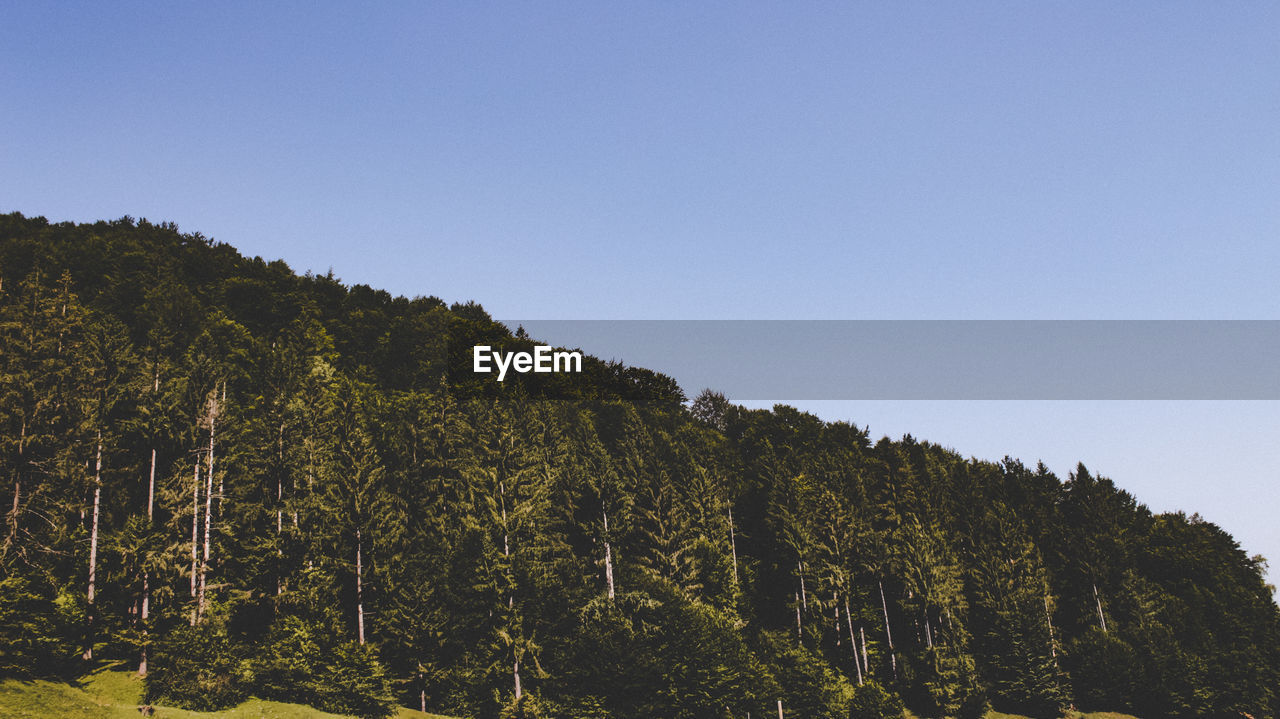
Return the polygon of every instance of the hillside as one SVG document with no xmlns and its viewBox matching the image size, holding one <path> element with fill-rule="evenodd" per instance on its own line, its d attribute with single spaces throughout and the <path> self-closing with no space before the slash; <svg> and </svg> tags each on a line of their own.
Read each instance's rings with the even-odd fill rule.
<svg viewBox="0 0 1280 719">
<path fill-rule="evenodd" d="M 94 672 L 74 684 L 44 680 L 0 680 L 0 715 L 9 719 L 41 719 L 53 715 L 68 719 L 133 719 L 140 716 L 142 685 L 135 673 L 108 667 Z M 254 719 L 338 719 L 345 716 L 326 713 L 301 705 L 252 699 L 232 709 L 211 713 L 161 706 L 151 706 L 154 719 Z M 1127 715 L 1112 713 L 1089 713 L 1069 712 L 1063 715 L 1067 719 L 1136 719 Z M 396 719 L 451 719 L 448 717 L 400 708 L 395 715 Z M 988 712 L 983 719 L 1024 719 L 1016 715 Z"/>
<path fill-rule="evenodd" d="M 9 719 L 43 719 L 52 715 L 68 719 L 136 719 L 141 716 L 143 685 L 134 672 L 113 666 L 108 666 L 93 672 L 74 683 L 44 680 L 0 680 L 0 715 Z M 230 709 L 215 714 L 162 706 L 152 706 L 152 718 L 157 719 L 197 719 L 217 717 L 225 719 L 338 719 L 347 715 L 330 714 L 300 705 L 252 699 Z M 397 719 L 450 719 L 442 716 L 401 708 L 396 714 Z"/>
<path fill-rule="evenodd" d="M 14 682 L 78 677 L 102 660 L 146 666 L 145 702 L 172 708 L 287 713 L 284 703 L 373 718 L 421 705 L 458 717 L 710 718 L 775 715 L 780 701 L 790 717 L 980 716 L 987 710 L 1055 718 L 1067 707 L 1165 717 L 1280 715 L 1280 614 L 1261 570 L 1226 532 L 1194 515 L 1158 514 L 1082 464 L 1065 479 L 1012 458 L 976 461 L 914 437 L 874 440 L 856 424 L 824 421 L 786 406 L 749 411 L 708 390 L 692 398 L 661 372 L 586 357 L 581 375 L 514 375 L 501 384 L 468 371 L 472 344 L 529 349 L 537 342 L 491 320 L 479 304 L 404 297 L 292 270 L 169 226 L 128 219 L 76 226 L 13 214 L 0 217 L 0 484 L 5 510 L 0 559 L 0 669 L 6 701 L 83 702 L 66 684 Z M 111 696 L 113 678 L 98 674 L 86 691 Z"/>
</svg>

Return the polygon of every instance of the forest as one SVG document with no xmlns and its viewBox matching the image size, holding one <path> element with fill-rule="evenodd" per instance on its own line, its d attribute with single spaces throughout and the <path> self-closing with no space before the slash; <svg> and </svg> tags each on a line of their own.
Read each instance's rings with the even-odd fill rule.
<svg viewBox="0 0 1280 719">
<path fill-rule="evenodd" d="M 982 461 L 915 437 L 874 439 L 856 424 L 825 421 L 787 406 L 748 411 L 708 388 L 693 397 L 662 372 L 585 356 L 581 373 L 477 375 L 469 370 L 473 345 L 528 351 L 535 339 L 494 321 L 478 303 L 400 296 L 240 254 L 232 246 L 144 219 L 62 224 L 13 212 L 0 220 L 0 677 L 74 678 L 104 660 L 124 660 L 144 676 L 148 702 L 216 710 L 253 695 L 372 719 L 403 705 L 460 717 L 598 719 L 771 717 L 832 718 L 980 716 L 986 709 L 1056 718 L 1068 707 L 1159 717 L 1280 716 L 1280 615 L 1260 557 L 1249 557 L 1227 532 L 1193 514 L 1157 513 L 1082 463 L 1065 478 L 1014 458 Z"/>
</svg>

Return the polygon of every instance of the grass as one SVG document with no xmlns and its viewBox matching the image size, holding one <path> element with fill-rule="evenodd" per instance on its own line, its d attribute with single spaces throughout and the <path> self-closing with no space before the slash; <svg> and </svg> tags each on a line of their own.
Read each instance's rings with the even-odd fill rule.
<svg viewBox="0 0 1280 719">
<path fill-rule="evenodd" d="M 132 671 L 119 671 L 116 666 L 108 666 L 84 677 L 76 684 L 43 680 L 25 681 L 11 679 L 0 681 L 0 717 L 7 719 L 46 719 L 50 717 L 61 717 L 65 719 L 140 719 L 142 682 Z M 269 701 L 253 698 L 233 708 L 216 712 L 200 712 L 155 705 L 154 719 L 211 719 L 215 717 L 230 719 L 348 719 L 342 715 L 327 713 L 302 705 Z M 450 719 L 442 716 L 401 708 L 395 719 Z"/>
<path fill-rule="evenodd" d="M 1069 711 L 1063 714 L 1063 719 L 1138 719 L 1130 715 L 1110 712 L 1092 712 L 1088 713 L 1073 711 Z M 1022 715 L 1007 714 L 991 710 L 984 715 L 983 719 L 1031 719 Z M 905 719 L 920 719 L 914 714 L 907 710 L 904 714 Z"/>
<path fill-rule="evenodd" d="M 61 717 L 65 719 L 139 719 L 143 683 L 132 671 L 119 670 L 117 665 L 110 665 L 83 677 L 75 684 L 42 680 L 24 681 L 11 679 L 0 681 L 0 717 L 7 719 L 45 719 L 49 717 Z M 347 719 L 342 715 L 330 714 L 302 705 L 269 701 L 253 698 L 231 709 L 215 712 L 200 712 L 161 706 L 155 706 L 154 719 Z M 1084 713 L 1068 711 L 1062 719 L 1137 719 L 1129 715 L 1107 712 Z M 451 719 L 401 707 L 394 719 Z M 983 719 L 1029 719 L 1022 716 L 989 711 Z M 905 719 L 919 719 L 909 711 L 904 713 Z"/>
</svg>

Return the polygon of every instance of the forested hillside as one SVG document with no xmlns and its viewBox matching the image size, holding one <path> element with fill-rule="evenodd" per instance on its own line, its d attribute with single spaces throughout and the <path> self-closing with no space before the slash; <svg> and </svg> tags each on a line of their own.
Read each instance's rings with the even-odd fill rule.
<svg viewBox="0 0 1280 719">
<path fill-rule="evenodd" d="M 518 375 L 501 384 L 465 372 L 471 345 L 529 346 L 533 340 L 492 321 L 480 306 L 404 297 L 242 256 L 230 246 L 131 218 L 79 225 L 0 215 L 0 649 L 0 676 L 75 677 L 104 659 L 127 659 L 144 672 L 150 700 L 192 708 L 229 706 L 249 694 L 344 713 L 386 717 L 394 703 L 466 717 L 760 718 L 778 713 L 804 718 L 900 716 L 903 705 L 925 716 L 976 716 L 986 707 L 1050 718 L 1068 706 L 1158 717 L 1259 717 L 1280 715 L 1280 615 L 1261 569 L 1225 531 L 1194 516 L 1155 513 L 1082 465 L 1065 479 L 1013 459 L 978 461 L 913 437 L 875 441 L 856 425 L 826 422 L 788 407 L 747 411 L 708 391 L 691 401 L 662 373 L 587 358 L 582 375 Z"/>
</svg>

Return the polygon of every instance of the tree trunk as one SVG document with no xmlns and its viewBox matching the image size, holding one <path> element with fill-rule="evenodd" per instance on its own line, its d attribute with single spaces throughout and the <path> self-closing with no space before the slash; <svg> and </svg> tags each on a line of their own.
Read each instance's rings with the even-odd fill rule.
<svg viewBox="0 0 1280 719">
<path fill-rule="evenodd" d="M 605 563 L 608 597 L 612 601 L 615 597 L 615 586 L 611 552 L 611 546 L 608 537 L 608 526 L 607 513 L 603 513 L 604 535 Z"/>
<path fill-rule="evenodd" d="M 780 698 L 777 702 L 778 715 L 779 719 L 784 719 L 783 704 Z"/>
<path fill-rule="evenodd" d="M 102 446 L 100 429 L 97 436 L 97 445 L 95 469 L 95 481 L 89 563 L 87 597 L 87 617 L 89 629 L 87 643 L 83 656 L 84 660 L 92 660 L 93 654 L 95 611 L 94 607 L 96 588 L 96 564 L 99 528 L 101 489 Z"/>
<path fill-rule="evenodd" d="M 22 419 L 17 449 L 18 459 L 17 465 L 14 470 L 14 493 L 12 509 L 9 518 L 9 533 L 5 543 L 5 552 L 16 543 L 19 523 L 20 503 L 22 484 L 22 470 L 25 440 L 26 417 L 24 412 Z"/>
<path fill-rule="evenodd" d="M 145 677 L 148 670 L 148 629 L 147 625 L 149 614 L 149 579 L 148 575 L 145 571 L 143 574 L 143 594 L 141 606 L 142 638 L 139 665 L 137 674 L 141 677 Z"/>
<path fill-rule="evenodd" d="M 221 510 L 225 495 L 224 487 L 225 473 L 219 476 L 218 481 L 217 508 L 217 517 L 221 519 Z M 226 395 L 226 382 L 224 379 L 221 394 L 221 400 L 217 406 L 219 413 L 221 407 L 225 405 Z M 213 425 L 211 419 L 211 445 L 210 456 L 211 462 L 213 454 L 212 449 L 213 433 L 212 429 Z"/>
<path fill-rule="evenodd" d="M 149 608 L 149 571 L 144 568 L 143 575 L 143 583 L 140 614 L 142 638 L 138 675 L 145 678 L 147 671 L 147 652 Z M 157 455 L 154 447 L 151 453 L 151 462 L 149 475 L 147 521 L 149 530 L 154 517 L 154 494 L 156 461 Z"/>
<path fill-rule="evenodd" d="M 857 673 L 858 686 L 863 686 L 863 673 L 862 666 L 859 662 L 858 651 L 858 643 L 855 636 L 852 621 L 852 616 L 850 611 L 848 599 L 846 597 L 846 610 L 845 614 L 848 627 L 855 666 Z M 863 661 L 865 664 L 865 655 Z"/>
<path fill-rule="evenodd" d="M 283 557 L 282 536 L 283 514 L 283 478 L 284 466 L 283 437 L 284 425 L 282 422 L 279 427 L 278 440 L 277 493 L 276 551 L 277 555 L 277 595 L 283 594 Z"/>
<path fill-rule="evenodd" d="M 891 633 L 889 615 L 887 608 L 887 603 L 884 592 L 882 580 L 878 580 L 879 591 L 882 601 L 882 607 L 884 615 L 887 644 L 891 661 L 891 666 L 894 680 L 897 681 L 896 666 L 896 656 L 894 650 Z"/>
<path fill-rule="evenodd" d="M 520 675 L 520 662 L 518 658 L 515 658 L 513 664 L 513 674 L 515 698 L 518 703 L 522 696 L 522 689 Z"/>
<path fill-rule="evenodd" d="M 200 479 L 199 475 L 200 465 L 200 459 L 198 453 L 194 465 L 192 534 L 191 547 L 191 566 L 190 595 L 194 599 L 197 593 L 199 529 L 199 499 Z M 192 619 L 192 624 L 196 623 L 193 610 Z"/>
<path fill-rule="evenodd" d="M 207 578 L 211 557 L 211 535 L 213 520 L 213 489 L 215 457 L 216 420 L 218 412 L 218 403 L 215 395 L 212 399 L 209 411 L 210 427 L 210 438 L 207 459 L 204 536 L 203 541 L 203 554 L 197 591 L 196 622 L 199 623 L 203 618 L 206 605 L 206 596 Z"/>
<path fill-rule="evenodd" d="M 1101 628 L 1104 633 L 1108 632 L 1107 626 L 1101 603 L 1099 594 L 1095 582 L 1093 585 L 1093 591 L 1095 598 L 1096 606 Z"/>
<path fill-rule="evenodd" d="M 833 592 L 833 612 L 834 630 L 837 647 L 841 646 L 842 642 L 839 621 L 840 615 L 838 603 L 838 595 Z"/>
<path fill-rule="evenodd" d="M 796 618 L 797 632 L 798 638 L 802 639 L 801 609 L 801 603 L 798 591 L 795 595 Z"/>
<path fill-rule="evenodd" d="M 1051 653 L 1051 657 L 1056 661 L 1056 650 L 1054 636 L 1054 632 L 1052 623 L 1049 598 L 1048 593 L 1044 597 L 1045 613 L 1049 636 L 1049 641 Z"/>
<path fill-rule="evenodd" d="M 734 585 L 737 587 L 739 583 L 738 572 L 738 562 L 736 550 L 736 542 L 731 503 L 728 508 L 729 529 L 730 533 L 732 560 L 732 569 Z"/>
<path fill-rule="evenodd" d="M 360 645 L 365 645 L 365 628 L 363 602 L 363 583 L 362 576 L 363 572 L 362 553 L 362 534 L 360 529 L 356 529 L 357 544 L 356 551 L 356 580 L 358 641 Z"/>
<path fill-rule="evenodd" d="M 868 660 L 867 646 L 865 638 L 865 633 L 864 629 L 861 625 L 859 628 L 859 636 L 861 640 L 861 644 L 862 662 L 869 676 L 871 671 Z"/>
<path fill-rule="evenodd" d="M 805 612 L 807 612 L 807 594 L 805 588 L 805 583 L 803 567 L 802 563 L 798 561 L 797 566 L 800 588 L 800 593 L 801 601 Z"/>
<path fill-rule="evenodd" d="M 503 536 L 504 558 L 509 558 L 510 554 L 508 529 L 507 514 L 505 504 L 505 482 L 500 480 L 500 505 Z"/>
<path fill-rule="evenodd" d="M 9 533 L 5 543 L 6 550 L 15 544 L 18 528 L 18 521 L 22 483 L 20 474 L 15 470 L 14 488 L 12 508 L 9 517 Z"/>
</svg>

